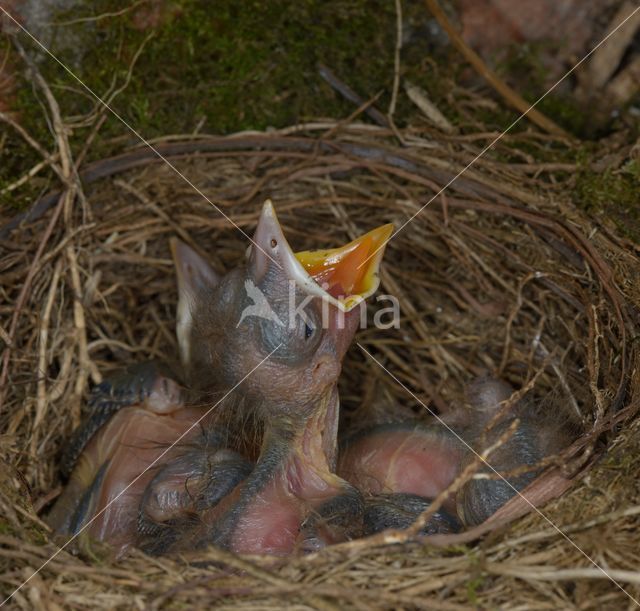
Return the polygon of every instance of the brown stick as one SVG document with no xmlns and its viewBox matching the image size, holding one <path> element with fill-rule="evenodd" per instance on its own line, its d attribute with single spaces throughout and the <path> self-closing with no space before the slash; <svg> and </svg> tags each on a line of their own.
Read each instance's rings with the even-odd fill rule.
<svg viewBox="0 0 640 611">
<path fill-rule="evenodd" d="M 47 351 L 49 331 L 49 324 L 55 296 L 61 272 L 61 262 L 59 259 L 55 266 L 52 279 L 50 284 L 50 288 L 45 305 L 40 324 L 39 342 L 38 380 L 37 387 L 37 405 L 35 418 L 33 428 L 36 429 L 40 424 L 43 418 L 48 402 L 47 397 L 46 379 L 48 367 Z M 32 445 L 32 452 L 35 456 L 35 445 Z M 32 440 L 35 441 L 35 435 Z"/>
<path fill-rule="evenodd" d="M 567 138 L 572 138 L 567 132 L 535 108 L 502 80 L 488 67 L 477 53 L 469 47 L 450 21 L 440 6 L 437 0 L 424 0 L 427 6 L 440 26 L 445 30 L 455 47 L 460 51 L 473 67 L 505 100 L 508 104 L 517 110 L 539 127 L 548 133 Z"/>
<path fill-rule="evenodd" d="M 319 74 L 328 84 L 346 99 L 359 106 L 366 104 L 365 100 L 355 92 L 352 88 L 342 81 L 324 64 L 320 63 L 318 67 Z M 368 105 L 364 111 L 369 117 L 379 125 L 383 127 L 389 127 L 387 117 L 374 107 Z"/>
</svg>

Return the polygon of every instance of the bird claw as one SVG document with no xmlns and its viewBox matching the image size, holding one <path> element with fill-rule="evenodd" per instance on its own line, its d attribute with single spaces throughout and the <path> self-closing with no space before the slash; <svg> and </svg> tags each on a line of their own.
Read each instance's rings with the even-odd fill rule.
<svg viewBox="0 0 640 611">
<path fill-rule="evenodd" d="M 164 553 L 171 548 L 178 538 L 185 535 L 198 523 L 197 516 L 214 507 L 251 473 L 253 465 L 236 452 L 226 448 L 211 448 L 208 444 L 204 447 L 198 447 L 168 463 L 159 471 L 147 486 L 143 494 L 139 509 L 137 530 L 139 539 L 138 544 L 145 552 L 156 555 Z"/>
</svg>

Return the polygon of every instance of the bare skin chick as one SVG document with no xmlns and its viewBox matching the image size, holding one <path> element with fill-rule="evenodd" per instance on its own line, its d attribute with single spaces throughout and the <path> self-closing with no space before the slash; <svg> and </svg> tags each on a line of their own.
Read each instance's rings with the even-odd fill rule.
<svg viewBox="0 0 640 611">
<path fill-rule="evenodd" d="M 511 397 L 513 389 L 503 381 L 490 378 L 480 378 L 471 384 L 468 390 L 469 409 L 458 413 L 448 419 L 449 428 L 440 424 L 430 426 L 412 422 L 383 425 L 357 435 L 345 443 L 340 455 L 338 473 L 359 489 L 365 497 L 365 533 L 370 534 L 389 528 L 407 528 L 476 456 L 462 440 L 479 453 L 499 440 L 516 418 L 520 421 L 514 433 L 490 455 L 488 462 L 497 472 L 506 474 L 522 467 L 533 467 L 545 457 L 557 453 L 569 444 L 571 427 L 558 425 L 556 418 L 544 418 L 530 403 L 522 401 L 487 431 L 487 426 L 505 401 Z M 425 527 L 424 534 L 453 532 L 479 524 L 491 516 L 511 498 L 535 479 L 540 471 L 534 469 L 502 479 L 496 478 L 491 468 L 484 466 L 478 472 L 493 475 L 493 479 L 472 478 L 453 496 L 446 500 L 442 508 Z"/>
<path fill-rule="evenodd" d="M 162 458 L 163 452 L 201 416 L 203 411 L 197 408 L 185 408 L 180 388 L 174 380 L 164 375 L 164 370 L 155 363 L 145 363 L 132 367 L 97 387 L 90 398 L 91 416 L 72 438 L 62 462 L 63 467 L 70 471 L 69 480 L 65 489 L 48 516 L 48 521 L 58 534 L 74 535 L 85 529 L 91 538 L 108 541 L 121 553 L 136 539 L 139 499 L 156 471 L 147 468 L 158 459 L 167 460 L 176 454 L 174 449 Z"/>
</svg>

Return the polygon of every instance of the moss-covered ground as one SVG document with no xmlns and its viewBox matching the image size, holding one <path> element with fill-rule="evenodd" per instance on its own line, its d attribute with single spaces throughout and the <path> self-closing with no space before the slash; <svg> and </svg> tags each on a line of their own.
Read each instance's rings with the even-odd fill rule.
<svg viewBox="0 0 640 611">
<path fill-rule="evenodd" d="M 392 86 L 395 37 L 395 6 L 388 0 L 300 0 L 296 3 L 285 0 L 165 0 L 157 2 L 132 2 L 133 9 L 124 11 L 120 0 L 95 0 L 76 3 L 73 9 L 55 14 L 55 25 L 47 38 L 55 55 L 100 97 L 124 84 L 133 61 L 138 56 L 129 84 L 111 103 L 120 116 L 147 139 L 173 133 L 227 133 L 245 129 L 281 127 L 316 117 L 345 117 L 355 109 L 321 79 L 317 66 L 322 61 L 366 99 L 380 93 L 378 108 L 387 110 Z M 575 135 L 592 140 L 572 151 L 562 150 L 562 161 L 577 161 L 575 202 L 595 212 L 611 214 L 628 234 L 640 240 L 640 219 L 638 161 L 627 161 L 613 168 L 595 172 L 588 161 L 597 154 L 598 138 L 616 125 L 608 124 L 595 133 L 589 115 L 579 108 L 568 95 L 550 95 L 539 105 L 542 111 Z M 490 129 L 502 129 L 517 117 L 500 103 L 493 110 L 478 106 L 472 121 L 460 115 L 449 88 L 467 68 L 442 33 L 438 34 L 423 2 L 416 0 L 404 2 L 404 38 L 402 75 L 424 88 L 452 122 L 471 130 L 482 124 Z M 80 119 L 94 108 L 95 100 L 59 65 L 41 53 L 38 65 L 60 102 L 65 117 L 77 120 L 70 139 L 75 150 L 80 150 L 89 132 Z M 49 149 L 52 137 L 43 116 L 41 100 L 25 76 L 19 73 L 14 105 L 22 123 L 36 139 Z M 0 143 L 0 191 L 40 160 L 37 155 L 3 125 Z M 505 76 L 516 74 L 515 63 L 528 78 L 513 83 L 525 97 L 534 101 L 543 91 L 544 72 L 536 58 L 536 47 L 516 48 L 499 70 Z M 92 159 L 111 155 L 137 140 L 118 119 L 109 115 L 89 153 Z M 48 187 L 52 177 L 43 172 L 29 182 L 28 187 L 0 195 L 0 203 L 21 209 Z M 410 123 L 418 114 L 402 94 L 395 116 L 400 125 Z M 560 152 L 535 150 L 549 162 Z M 0 58 L 9 50 L 9 40 L 0 39 Z"/>
</svg>

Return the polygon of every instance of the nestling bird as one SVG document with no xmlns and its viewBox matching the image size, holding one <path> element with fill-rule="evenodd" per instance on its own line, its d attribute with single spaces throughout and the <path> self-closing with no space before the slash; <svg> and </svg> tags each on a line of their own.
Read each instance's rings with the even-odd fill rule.
<svg viewBox="0 0 640 611">
<path fill-rule="evenodd" d="M 185 407 L 181 390 L 162 365 L 151 362 L 131 367 L 95 388 L 90 398 L 91 417 L 74 434 L 63 457 L 62 468 L 69 471 L 69 482 L 46 519 L 58 534 L 74 535 L 84 530 L 89 537 L 110 542 L 118 551 L 123 551 L 136 540 L 139 499 L 155 472 L 146 469 L 163 454 L 166 448 L 191 427 L 204 413 L 203 408 Z M 167 454 L 162 460 L 170 460 L 173 454 Z"/>
<path fill-rule="evenodd" d="M 263 438 L 254 470 L 230 495 L 200 516 L 201 525 L 177 543 L 179 549 L 209 542 L 241 552 L 287 554 L 297 549 L 308 550 L 359 534 L 362 506 L 359 492 L 335 475 L 337 433 L 339 405 L 336 385 L 343 358 L 359 322 L 359 313 L 354 307 L 378 288 L 377 272 L 391 227 L 383 226 L 336 250 L 294 253 L 285 238 L 270 202 L 263 209 L 246 264 L 218 280 L 206 267 L 206 263 L 183 244 L 175 243 L 174 250 L 179 279 L 178 339 L 189 386 L 210 392 L 239 385 L 231 402 L 238 410 L 251 410 L 263 424 Z M 260 307 L 253 288 L 247 292 L 247 282 L 263 295 L 268 308 Z"/>
<path fill-rule="evenodd" d="M 448 487 L 468 464 L 487 448 L 498 445 L 478 472 L 492 477 L 469 479 L 456 494 L 449 497 L 425 527 L 425 534 L 453 532 L 482 523 L 539 475 L 540 469 L 535 467 L 543 458 L 557 453 L 570 444 L 572 424 L 544 414 L 530 402 L 521 400 L 500 418 L 499 412 L 514 392 L 508 383 L 494 378 L 484 377 L 474 381 L 468 388 L 468 410 L 458 410 L 445 424 L 426 425 L 413 422 L 382 425 L 361 433 L 347 440 L 342 448 L 337 472 L 362 492 L 365 499 L 364 533 L 370 534 L 389 528 L 407 528 L 427 508 L 432 500 Z M 497 477 L 493 469 L 506 477 Z M 510 436 L 509 426 L 515 427 Z M 511 470 L 520 472 L 510 475 Z"/>
<path fill-rule="evenodd" d="M 141 476 L 126 494 L 126 528 L 119 532 L 101 525 L 102 515 L 90 526 L 92 536 L 124 546 L 134 543 L 153 553 L 196 548 L 209 542 L 241 552 L 286 554 L 296 550 L 309 550 L 359 534 L 363 507 L 359 491 L 334 474 L 339 403 L 336 385 L 342 361 L 360 319 L 355 306 L 375 291 L 379 283 L 377 273 L 391 225 L 381 227 L 338 249 L 294 253 L 285 238 L 270 202 L 266 202 L 245 264 L 220 277 L 199 254 L 178 240 L 172 244 L 179 285 L 177 332 L 184 379 L 191 407 L 179 406 L 171 416 L 184 431 L 206 411 L 203 406 L 231 391 L 204 427 Z M 166 398 L 150 392 L 150 388 L 178 389 L 176 382 L 162 382 L 150 376 L 141 396 L 131 396 L 131 407 L 118 383 L 98 392 L 94 403 L 122 394 L 119 410 L 105 425 L 105 409 L 80 437 L 91 438 L 71 476 L 70 483 L 50 515 L 50 522 L 61 532 L 72 534 L 122 489 L 124 479 L 132 479 L 150 464 L 149 441 L 156 456 L 178 436 L 165 433 L 167 416 L 158 413 Z M 260 439 L 240 426 L 250 418 L 259 423 Z M 145 424 L 144 430 L 133 425 L 141 417 Z M 68 513 L 76 516 L 70 522 L 62 517 Z"/>
</svg>

